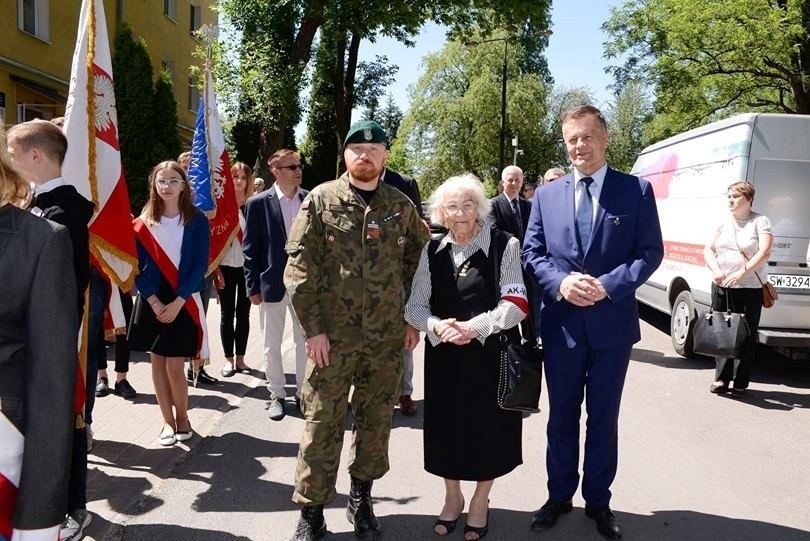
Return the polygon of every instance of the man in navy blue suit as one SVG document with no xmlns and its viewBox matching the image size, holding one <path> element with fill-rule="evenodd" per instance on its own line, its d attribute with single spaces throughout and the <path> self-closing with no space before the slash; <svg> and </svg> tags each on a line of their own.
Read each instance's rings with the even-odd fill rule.
<svg viewBox="0 0 810 541">
<path fill-rule="evenodd" d="M 552 528 L 561 514 L 572 511 L 572 498 L 579 484 L 579 423 L 582 400 L 586 399 L 587 425 L 582 487 L 586 515 L 595 520 L 599 534 L 609 539 L 622 539 L 621 529 L 610 508 L 611 486 L 617 470 L 618 417 L 622 391 L 633 343 L 640 340 L 639 314 L 634 292 L 656 269 L 663 258 L 663 245 L 653 189 L 647 181 L 608 168 L 605 157 L 608 141 L 608 129 L 600 110 L 586 104 L 566 112 L 561 129 L 574 172 L 537 190 L 523 247 L 524 267 L 544 291 L 540 332 L 545 350 L 545 368 L 550 409 L 547 430 L 547 466 L 549 499 L 534 515 L 531 527 L 536 532 Z"/>
<path fill-rule="evenodd" d="M 260 324 L 263 337 L 263 350 L 266 369 L 267 387 L 270 393 L 268 416 L 273 420 L 281 420 L 285 416 L 286 380 L 283 368 L 281 348 L 285 322 L 288 312 L 293 323 L 292 328 L 297 383 L 296 402 L 300 410 L 300 398 L 307 358 L 304 346 L 304 338 L 283 282 L 283 275 L 287 260 L 285 249 L 288 232 L 305 196 L 308 192 L 300 188 L 302 173 L 300 158 L 295 151 L 282 148 L 269 157 L 268 164 L 275 178 L 275 183 L 268 189 L 250 198 L 246 203 L 245 226 L 243 245 L 246 290 L 252 304 L 260 306 Z"/>
</svg>

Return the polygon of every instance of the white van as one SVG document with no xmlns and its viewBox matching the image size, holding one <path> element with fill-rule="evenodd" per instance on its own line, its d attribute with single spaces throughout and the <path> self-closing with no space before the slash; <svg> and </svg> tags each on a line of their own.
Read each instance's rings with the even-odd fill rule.
<svg viewBox="0 0 810 541">
<path fill-rule="evenodd" d="M 654 186 L 665 246 L 664 260 L 659 268 L 637 292 L 637 298 L 645 304 L 671 315 L 671 335 L 674 348 L 680 355 L 689 356 L 693 353 L 693 322 L 698 311 L 711 305 L 710 293 L 711 275 L 704 263 L 703 248 L 712 230 L 727 213 L 727 186 L 735 181 L 747 180 L 755 185 L 754 210 L 769 217 L 773 226 L 774 242 L 771 258 L 767 268 L 769 279 L 779 292 L 779 299 L 773 308 L 763 309 L 758 338 L 759 342 L 793 358 L 810 359 L 810 270 L 808 266 L 810 227 L 810 116 L 779 114 L 742 114 L 667 139 L 644 149 L 633 167 L 633 174 L 648 179 Z"/>
</svg>

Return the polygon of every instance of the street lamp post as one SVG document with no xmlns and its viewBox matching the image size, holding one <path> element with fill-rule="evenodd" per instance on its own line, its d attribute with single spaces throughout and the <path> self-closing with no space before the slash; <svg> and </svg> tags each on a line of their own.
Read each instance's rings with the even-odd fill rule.
<svg viewBox="0 0 810 541">
<path fill-rule="evenodd" d="M 504 48 L 502 70 L 501 106 L 500 132 L 499 136 L 500 140 L 499 165 L 498 174 L 502 174 L 505 164 L 505 142 L 507 126 L 507 115 L 506 111 L 507 99 L 507 85 L 508 67 L 507 60 L 508 38 L 502 38 L 504 42 Z"/>
<path fill-rule="evenodd" d="M 466 42 L 465 45 L 473 47 L 483 43 L 502 41 L 504 42 L 502 69 L 501 94 L 501 111 L 499 137 L 499 164 L 498 175 L 502 172 L 505 166 L 505 144 L 507 128 L 507 114 L 506 110 L 507 102 L 508 56 L 508 43 L 510 36 L 498 38 L 491 38 L 483 40 L 474 40 Z M 547 29 L 537 33 L 542 36 L 547 37 L 552 34 L 551 30 Z"/>
</svg>

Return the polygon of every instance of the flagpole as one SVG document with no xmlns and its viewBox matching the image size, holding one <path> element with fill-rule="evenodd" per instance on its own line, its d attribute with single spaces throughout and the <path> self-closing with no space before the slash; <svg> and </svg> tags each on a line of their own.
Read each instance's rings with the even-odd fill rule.
<svg viewBox="0 0 810 541">
<path fill-rule="evenodd" d="M 211 137 L 210 124 L 209 120 L 212 113 L 210 109 L 212 105 L 209 99 L 209 90 L 213 95 L 213 89 L 208 88 L 213 81 L 210 73 L 213 53 L 213 43 L 218 39 L 219 33 L 219 26 L 207 24 L 200 27 L 200 32 L 203 40 L 206 44 L 206 57 L 204 67 L 204 84 L 203 89 L 205 105 L 205 113 L 204 117 L 205 125 L 206 139 L 210 141 Z M 216 178 L 214 167 L 220 157 L 211 155 L 211 146 L 207 146 L 207 151 L 210 179 Z M 217 207 L 215 204 L 213 210 L 206 213 L 209 219 L 216 217 Z M 211 182 L 210 186 L 211 192 L 211 199 L 216 202 L 216 195 L 214 192 L 215 183 Z"/>
<path fill-rule="evenodd" d="M 96 127 L 94 119 L 96 118 L 94 62 L 95 62 L 96 18 L 95 0 L 89 0 L 88 5 L 88 40 L 86 60 L 85 64 L 87 72 L 86 90 L 87 94 L 86 107 L 88 121 L 87 125 L 88 145 L 88 156 L 89 172 L 88 177 L 91 194 L 91 201 L 97 210 L 99 206 L 99 200 L 96 171 Z"/>
</svg>

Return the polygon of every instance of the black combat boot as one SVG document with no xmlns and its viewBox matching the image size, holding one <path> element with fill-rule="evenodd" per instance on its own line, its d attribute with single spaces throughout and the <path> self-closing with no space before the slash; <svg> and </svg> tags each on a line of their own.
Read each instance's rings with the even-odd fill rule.
<svg viewBox="0 0 810 541">
<path fill-rule="evenodd" d="M 324 505 L 316 505 L 312 506 L 302 507 L 300 517 L 294 534 L 290 541 L 315 541 L 325 536 L 326 532 L 326 526 L 323 514 Z"/>
<path fill-rule="evenodd" d="M 355 534 L 358 538 L 368 540 L 377 538 L 382 534 L 381 523 L 374 514 L 371 493 L 373 481 L 363 481 L 351 476 L 351 486 L 347 508 L 347 517 L 349 521 L 354 527 Z"/>
</svg>

